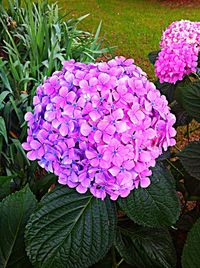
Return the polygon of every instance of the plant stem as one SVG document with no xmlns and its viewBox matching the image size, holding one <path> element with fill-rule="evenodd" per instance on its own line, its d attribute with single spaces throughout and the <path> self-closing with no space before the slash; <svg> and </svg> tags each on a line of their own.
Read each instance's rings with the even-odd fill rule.
<svg viewBox="0 0 200 268">
<path fill-rule="evenodd" d="M 181 151 L 176 144 L 175 146 L 174 144 L 174 148 L 175 148 L 179 151 Z"/>
<path fill-rule="evenodd" d="M 166 161 L 179 173 L 183 178 L 184 176 L 184 174 L 173 164 L 172 163 L 170 160 L 166 159 Z"/>
<path fill-rule="evenodd" d="M 116 267 L 118 268 L 124 260 L 123 258 L 118 262 Z"/>
<path fill-rule="evenodd" d="M 195 131 L 200 129 L 200 126 L 199 126 L 195 128 L 189 132 L 189 134 L 193 133 Z M 187 134 L 187 130 L 186 133 L 183 135 L 186 136 Z"/>
<path fill-rule="evenodd" d="M 190 133 L 189 124 L 187 124 L 187 137 L 189 143 L 190 137 Z"/>
<path fill-rule="evenodd" d="M 118 267 L 117 264 L 115 250 L 114 244 L 111 249 L 112 259 L 112 268 L 117 268 Z"/>
</svg>

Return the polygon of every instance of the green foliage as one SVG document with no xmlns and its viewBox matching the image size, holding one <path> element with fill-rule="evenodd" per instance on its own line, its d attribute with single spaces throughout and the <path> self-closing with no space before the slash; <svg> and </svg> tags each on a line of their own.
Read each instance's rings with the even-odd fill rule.
<svg viewBox="0 0 200 268">
<path fill-rule="evenodd" d="M 31 267 L 25 252 L 24 237 L 24 230 L 28 220 L 31 214 L 35 208 L 37 203 L 35 198 L 27 185 L 20 191 L 6 197 L 0 204 L 0 235 L 1 239 L 0 250 L 0 267 L 4 268 L 9 267 L 14 267 L 19 268 L 23 267 L 26 268 Z"/>
<path fill-rule="evenodd" d="M 200 240 L 200 218 L 194 225 L 190 232 L 189 233 L 187 238 L 186 243 L 183 250 L 182 260 L 182 264 L 183 268 L 195 268 L 200 267 L 200 257 L 199 259 L 200 251 L 200 246 L 199 248 Z"/>
<path fill-rule="evenodd" d="M 132 226 L 128 228 L 123 227 L 119 227 L 115 244 L 118 251 L 121 256 L 126 262 L 135 267 L 145 268 L 149 267 L 160 268 L 171 268 L 176 267 L 176 261 L 175 250 L 169 233 L 166 229 L 162 228 L 148 228 L 136 226 Z"/>
<path fill-rule="evenodd" d="M 71 267 L 75 268 L 76 267 L 88 267 L 97 262 L 107 253 L 113 242 L 115 234 L 116 224 L 116 213 L 114 205 L 109 199 L 102 201 L 89 194 L 81 195 L 75 190 L 60 186 L 56 188 L 45 196 L 40 203 L 38 209 L 31 217 L 26 229 L 26 237 L 27 251 L 31 261 L 35 265 L 39 265 L 39 267 L 54 267 L 59 266 L 60 268 Z"/>
<path fill-rule="evenodd" d="M 37 87 L 47 76 L 51 75 L 53 71 L 61 69 L 63 60 L 73 59 L 83 62 L 94 62 L 97 57 L 101 56 L 105 53 L 110 52 L 110 48 L 102 48 L 103 38 L 100 37 L 101 23 L 94 35 L 88 32 L 78 29 L 79 25 L 88 15 L 83 16 L 79 18 L 68 18 L 69 14 L 61 14 L 57 4 L 48 4 L 47 0 L 34 3 L 27 0 L 22 5 L 21 1 L 9 0 L 7 9 L 1 2 L 0 7 L 0 112 L 0 175 L 15 176 L 15 180 L 12 181 L 13 189 L 21 189 L 28 181 L 35 193 L 44 194 L 55 180 L 48 180 L 45 173 L 34 163 L 29 163 L 23 150 L 21 144 L 26 137 L 27 127 L 24 121 L 24 114 L 28 111 L 32 111 L 32 100 Z M 42 181 L 45 177 L 45 188 L 43 183 L 38 183 L 38 176 Z"/>
<path fill-rule="evenodd" d="M 199 123 L 200 121 L 200 81 L 192 81 L 188 80 L 184 82 L 186 83 L 181 83 L 177 86 L 176 93 L 176 98 L 177 100 L 192 118 L 196 119 Z"/>
<path fill-rule="evenodd" d="M 200 142 L 191 142 L 178 154 L 178 158 L 179 157 L 182 164 L 188 173 L 194 177 L 200 180 Z"/>
<path fill-rule="evenodd" d="M 156 227 L 164 225 L 169 226 L 175 223 L 178 218 L 180 211 L 180 206 L 179 202 L 178 197 L 175 190 L 174 180 L 171 174 L 167 169 L 162 163 L 158 163 L 152 170 L 151 183 L 149 187 L 145 188 L 140 188 L 132 191 L 128 197 L 124 199 L 120 198 L 118 202 L 122 210 L 135 222 L 142 225 L 152 227 Z"/>
<path fill-rule="evenodd" d="M 148 54 L 148 57 L 151 63 L 154 65 L 157 59 L 158 55 L 160 51 L 161 50 L 157 51 L 153 51 Z"/>
</svg>

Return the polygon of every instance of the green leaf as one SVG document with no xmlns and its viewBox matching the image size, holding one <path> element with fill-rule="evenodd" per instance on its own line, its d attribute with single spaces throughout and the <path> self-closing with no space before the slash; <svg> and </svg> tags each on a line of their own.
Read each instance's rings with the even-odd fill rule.
<svg viewBox="0 0 200 268">
<path fill-rule="evenodd" d="M 188 79 L 185 83 L 181 83 L 177 86 L 176 91 L 176 98 L 177 100 L 187 112 L 187 113 L 199 122 L 200 122 L 200 81 L 188 82 Z"/>
<path fill-rule="evenodd" d="M 0 118 L 0 136 L 1 134 L 4 138 L 6 142 L 7 144 L 8 142 L 8 140 L 6 127 L 4 119 L 1 115 Z"/>
<path fill-rule="evenodd" d="M 88 267 L 97 262 L 104 257 L 114 240 L 116 224 L 116 213 L 114 205 L 109 199 L 102 201 L 92 196 L 88 193 L 84 194 L 80 194 L 74 189 L 70 189 L 65 186 L 58 186 L 51 192 L 46 195 L 42 200 L 38 209 L 31 217 L 26 229 L 26 241 L 28 256 L 33 264 L 43 268 L 47 267 L 52 268 L 58 267 L 61 268 L 80 268 Z"/>
<path fill-rule="evenodd" d="M 164 82 L 165 83 L 160 83 L 160 82 L 158 79 L 155 83 L 156 88 L 161 92 L 161 94 L 165 95 L 169 103 L 173 102 L 174 100 L 175 95 L 175 91 L 176 85 Z"/>
<path fill-rule="evenodd" d="M 153 51 L 148 54 L 148 57 L 151 63 L 154 65 L 157 59 L 158 55 L 160 51 L 161 50 L 157 51 Z"/>
<path fill-rule="evenodd" d="M 20 191 L 8 196 L 1 202 L 0 207 L 0 235 L 1 239 L 0 250 L 0 267 L 4 268 L 8 267 L 12 268 L 13 267 L 18 268 L 23 267 L 30 267 L 30 262 L 29 262 L 25 252 L 24 237 L 24 230 L 30 215 L 35 208 L 37 203 L 35 198 L 28 186 L 27 186 Z"/>
<path fill-rule="evenodd" d="M 132 191 L 130 195 L 126 198 L 120 198 L 118 201 L 121 208 L 127 215 L 131 219 L 135 222 L 142 225 L 151 227 L 155 227 L 164 225 L 169 226 L 175 223 L 178 218 L 180 210 L 180 206 L 178 197 L 175 190 L 174 180 L 171 174 L 167 168 L 160 162 L 152 169 L 151 183 L 149 187 L 145 188 L 139 188 Z"/>
<path fill-rule="evenodd" d="M 200 142 L 198 141 L 194 141 L 196 142 L 190 142 L 178 155 L 179 158 L 186 171 L 191 175 L 196 178 L 200 180 Z"/>
<path fill-rule="evenodd" d="M 183 251 L 182 260 L 182 264 L 183 268 L 195 268 L 200 267 L 200 257 L 199 259 L 200 253 L 200 246 L 199 248 L 200 242 L 200 218 L 194 225 L 191 230 L 188 234 L 187 238 Z"/>
<path fill-rule="evenodd" d="M 16 176 L 10 175 L 12 176 L 0 176 L 0 200 L 1 200 L 5 197 L 10 194 L 11 183 L 11 179 L 14 179 L 12 178 Z"/>
<path fill-rule="evenodd" d="M 176 260 L 175 251 L 169 232 L 163 228 L 156 228 L 136 227 L 127 229 L 120 227 L 116 238 L 115 245 L 118 251 L 121 256 L 127 263 L 136 267 L 145 268 L 149 267 L 158 268 L 171 268 L 176 267 Z"/>
</svg>

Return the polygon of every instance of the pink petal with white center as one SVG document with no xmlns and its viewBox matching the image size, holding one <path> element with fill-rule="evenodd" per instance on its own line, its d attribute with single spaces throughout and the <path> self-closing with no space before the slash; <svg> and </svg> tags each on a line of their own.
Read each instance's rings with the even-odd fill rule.
<svg viewBox="0 0 200 268">
<path fill-rule="evenodd" d="M 72 159 L 68 159 L 70 158 L 68 156 L 64 158 L 61 163 L 65 165 L 70 165 L 72 163 Z"/>
<path fill-rule="evenodd" d="M 89 115 L 92 120 L 93 121 L 95 122 L 102 117 L 100 116 L 102 115 L 98 114 L 100 113 L 95 110 L 91 112 L 90 111 Z"/>
<path fill-rule="evenodd" d="M 67 185 L 67 180 L 68 182 L 67 178 L 63 177 L 59 177 L 58 182 L 59 184 L 63 185 Z"/>
<path fill-rule="evenodd" d="M 54 119 L 52 122 L 52 126 L 57 129 L 61 124 L 62 122 L 57 119 Z"/>
<path fill-rule="evenodd" d="M 76 188 L 77 191 L 82 194 L 87 192 L 87 188 L 85 187 L 81 184 L 79 184 Z"/>
<path fill-rule="evenodd" d="M 105 120 L 101 120 L 98 124 L 97 127 L 99 130 L 104 131 L 109 124 L 109 121 Z"/>
<path fill-rule="evenodd" d="M 69 130 L 67 125 L 65 124 L 67 123 L 62 123 L 59 129 L 60 134 L 64 137 L 68 134 Z"/>
<path fill-rule="evenodd" d="M 139 121 L 144 119 L 145 118 L 145 114 L 140 110 L 138 110 L 135 114 L 136 117 Z"/>
<path fill-rule="evenodd" d="M 44 156 L 45 152 L 43 146 L 41 146 L 38 151 L 38 158 L 40 159 Z"/>
<path fill-rule="evenodd" d="M 98 69 L 103 72 L 106 72 L 108 70 L 108 66 L 106 62 L 100 62 L 98 65 Z"/>
<path fill-rule="evenodd" d="M 142 89 L 144 87 L 142 81 L 140 80 L 135 80 L 134 83 L 136 89 Z"/>
<path fill-rule="evenodd" d="M 145 110 L 149 112 L 152 110 L 152 104 L 146 100 L 145 99 L 144 107 L 145 105 Z"/>
<path fill-rule="evenodd" d="M 106 161 L 101 159 L 99 162 L 100 167 L 104 169 L 106 169 L 110 168 L 111 164 L 110 165 L 110 161 Z"/>
<path fill-rule="evenodd" d="M 115 120 L 122 119 L 124 117 L 124 113 L 122 109 L 120 108 L 118 109 L 112 113 L 113 116 Z"/>
<path fill-rule="evenodd" d="M 38 96 L 34 96 L 33 99 L 33 104 L 34 106 L 38 104 L 40 104 L 40 100 Z"/>
<path fill-rule="evenodd" d="M 133 169 L 135 165 L 134 161 L 130 160 L 131 161 L 127 161 L 123 162 L 123 165 L 125 168 L 126 169 L 129 171 L 129 170 Z"/>
<path fill-rule="evenodd" d="M 27 157 L 28 159 L 33 161 L 37 159 L 37 151 L 31 151 L 27 153 Z"/>
<path fill-rule="evenodd" d="M 99 159 L 98 158 L 94 158 L 90 160 L 90 162 L 91 166 L 96 167 L 98 167 L 99 163 Z"/>
<path fill-rule="evenodd" d="M 112 159 L 112 152 L 108 150 L 106 151 L 105 151 L 103 156 L 103 160 L 108 161 L 110 162 Z"/>
<path fill-rule="evenodd" d="M 123 95 L 123 99 L 128 103 L 132 103 L 134 100 L 134 96 L 130 93 L 126 93 L 128 94 Z"/>
<path fill-rule="evenodd" d="M 57 157 L 51 153 L 46 153 L 45 156 L 46 160 L 51 161 L 56 161 L 57 159 Z"/>
<path fill-rule="evenodd" d="M 89 158 L 89 160 L 93 159 L 97 157 L 97 152 L 95 151 L 91 151 L 87 150 L 86 149 L 85 154 L 88 160 Z"/>
<path fill-rule="evenodd" d="M 143 150 L 140 154 L 140 160 L 144 162 L 149 162 L 150 161 L 152 157 L 150 152 L 146 151 Z"/>
<path fill-rule="evenodd" d="M 27 112 L 25 115 L 24 119 L 26 120 L 24 121 L 29 121 L 34 118 L 33 114 L 31 112 Z"/>
<path fill-rule="evenodd" d="M 151 182 L 149 178 L 148 177 L 144 177 L 140 179 L 140 186 L 143 188 L 147 188 L 150 184 Z"/>
<path fill-rule="evenodd" d="M 51 84 L 55 86 L 58 81 L 58 77 L 55 75 L 54 75 L 49 79 Z"/>
<path fill-rule="evenodd" d="M 87 91 L 89 86 L 87 81 L 85 80 L 81 80 L 79 83 L 80 88 L 81 88 L 86 91 Z"/>
<path fill-rule="evenodd" d="M 105 73 L 101 73 L 98 77 L 98 79 L 103 85 L 107 84 L 110 80 L 110 76 L 109 75 Z"/>
<path fill-rule="evenodd" d="M 73 116 L 74 108 L 72 105 L 65 105 L 63 115 L 68 115 L 66 116 L 72 117 Z"/>
<path fill-rule="evenodd" d="M 44 93 L 47 95 L 51 95 L 54 91 L 54 90 L 53 86 L 49 83 L 44 83 L 43 87 L 44 89 Z"/>
<path fill-rule="evenodd" d="M 61 87 L 59 91 L 59 95 L 65 98 L 66 98 L 66 97 L 68 93 L 68 88 L 66 86 L 62 86 L 64 87 Z"/>
<path fill-rule="evenodd" d="M 106 134 L 113 135 L 114 135 L 115 131 L 116 131 L 116 127 L 112 125 L 108 125 L 105 130 Z"/>
<path fill-rule="evenodd" d="M 82 123 L 80 129 L 80 131 L 83 136 L 87 136 L 91 133 L 92 129 L 91 126 L 90 126 L 86 123 Z"/>
<path fill-rule="evenodd" d="M 53 121 L 55 119 L 56 115 L 56 113 L 51 111 L 46 111 L 44 115 L 45 120 L 47 120 L 49 122 Z"/>
<path fill-rule="evenodd" d="M 73 103 L 75 101 L 76 97 L 76 93 L 74 91 L 70 91 L 67 95 L 67 97 L 66 98 L 68 102 Z"/>
<path fill-rule="evenodd" d="M 120 170 L 120 168 L 116 166 L 113 166 L 113 167 L 109 169 L 109 171 L 113 176 L 117 176 L 119 174 Z"/>
<path fill-rule="evenodd" d="M 41 147 L 41 143 L 35 140 L 32 140 L 30 143 L 31 148 L 35 150 L 39 149 Z"/>
<path fill-rule="evenodd" d="M 89 84 L 91 87 L 95 87 L 98 83 L 98 79 L 95 77 L 93 77 L 89 79 Z"/>
<path fill-rule="evenodd" d="M 67 138 L 67 144 L 68 148 L 73 148 L 75 145 L 74 139 L 73 138 L 69 138 L 68 140 Z"/>
<path fill-rule="evenodd" d="M 106 144 L 110 144 L 111 140 L 112 140 L 112 136 L 106 133 L 103 133 L 103 140 Z"/>
<path fill-rule="evenodd" d="M 86 101 L 84 97 L 80 97 L 77 102 L 77 106 L 78 106 L 82 108 L 84 108 Z"/>
<path fill-rule="evenodd" d="M 22 143 L 22 146 L 24 150 L 28 150 L 27 151 L 32 149 L 29 143 L 25 142 L 26 143 Z"/>
<path fill-rule="evenodd" d="M 120 121 L 116 123 L 116 128 L 118 133 L 122 133 L 127 131 L 129 128 L 126 123 L 127 122 L 125 122 Z"/>
<path fill-rule="evenodd" d="M 102 132 L 98 130 L 97 130 L 94 135 L 94 138 L 95 142 L 99 143 L 100 141 L 101 143 L 102 136 Z"/>
<path fill-rule="evenodd" d="M 114 155 L 112 159 L 112 163 L 116 166 L 120 167 L 122 164 L 124 159 L 122 159 L 124 158 L 118 155 Z"/>
</svg>

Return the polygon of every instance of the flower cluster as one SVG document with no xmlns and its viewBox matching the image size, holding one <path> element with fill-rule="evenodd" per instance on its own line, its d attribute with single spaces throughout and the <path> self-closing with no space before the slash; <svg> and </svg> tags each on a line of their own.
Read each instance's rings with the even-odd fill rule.
<svg viewBox="0 0 200 268">
<path fill-rule="evenodd" d="M 98 198 L 104 199 L 108 194 L 112 200 L 116 200 L 119 196 L 124 197 L 128 196 L 131 190 L 139 186 L 146 187 L 150 184 L 151 167 L 155 165 L 155 159 L 162 153 L 162 149 L 166 150 L 168 146 L 176 144 L 174 138 L 176 133 L 173 127 L 176 118 L 170 112 L 166 98 L 160 94 L 153 84 L 147 80 L 146 75 L 140 68 L 133 64 L 133 60 L 122 57 L 118 57 L 107 62 L 92 64 L 77 63 L 72 60 L 64 62 L 62 70 L 56 72 L 37 88 L 37 93 L 34 99 L 34 113 L 29 112 L 25 115 L 25 119 L 28 123 L 28 139 L 23 145 L 23 149 L 28 150 L 27 157 L 31 160 L 39 160 L 39 165 L 48 171 L 57 174 L 59 183 L 71 187 L 75 187 L 79 193 L 84 193 L 89 189 L 92 194 Z"/>
<path fill-rule="evenodd" d="M 200 22 L 192 22 L 188 20 L 183 20 L 179 21 L 176 21 L 169 25 L 165 31 L 163 33 L 160 44 L 160 47 L 163 48 L 167 46 L 170 46 L 175 43 L 186 43 L 196 45 L 198 46 L 200 43 Z"/>
<path fill-rule="evenodd" d="M 155 64 L 156 75 L 159 77 L 161 83 L 164 82 L 175 83 L 179 80 L 182 80 L 185 75 L 195 72 L 198 64 L 198 55 L 200 48 L 200 22 L 195 22 L 180 20 L 172 23 L 163 33 L 162 39 L 160 44 L 161 48 L 161 52 L 159 53 L 158 58 Z"/>
<path fill-rule="evenodd" d="M 168 46 L 164 47 L 159 54 L 158 60 L 157 60 L 155 64 L 156 70 L 156 74 L 159 78 L 161 83 L 166 82 L 173 83 L 175 84 L 178 80 L 182 80 L 184 76 L 196 71 L 196 70 L 198 63 L 198 48 L 190 44 L 186 43 L 175 43 Z"/>
</svg>

